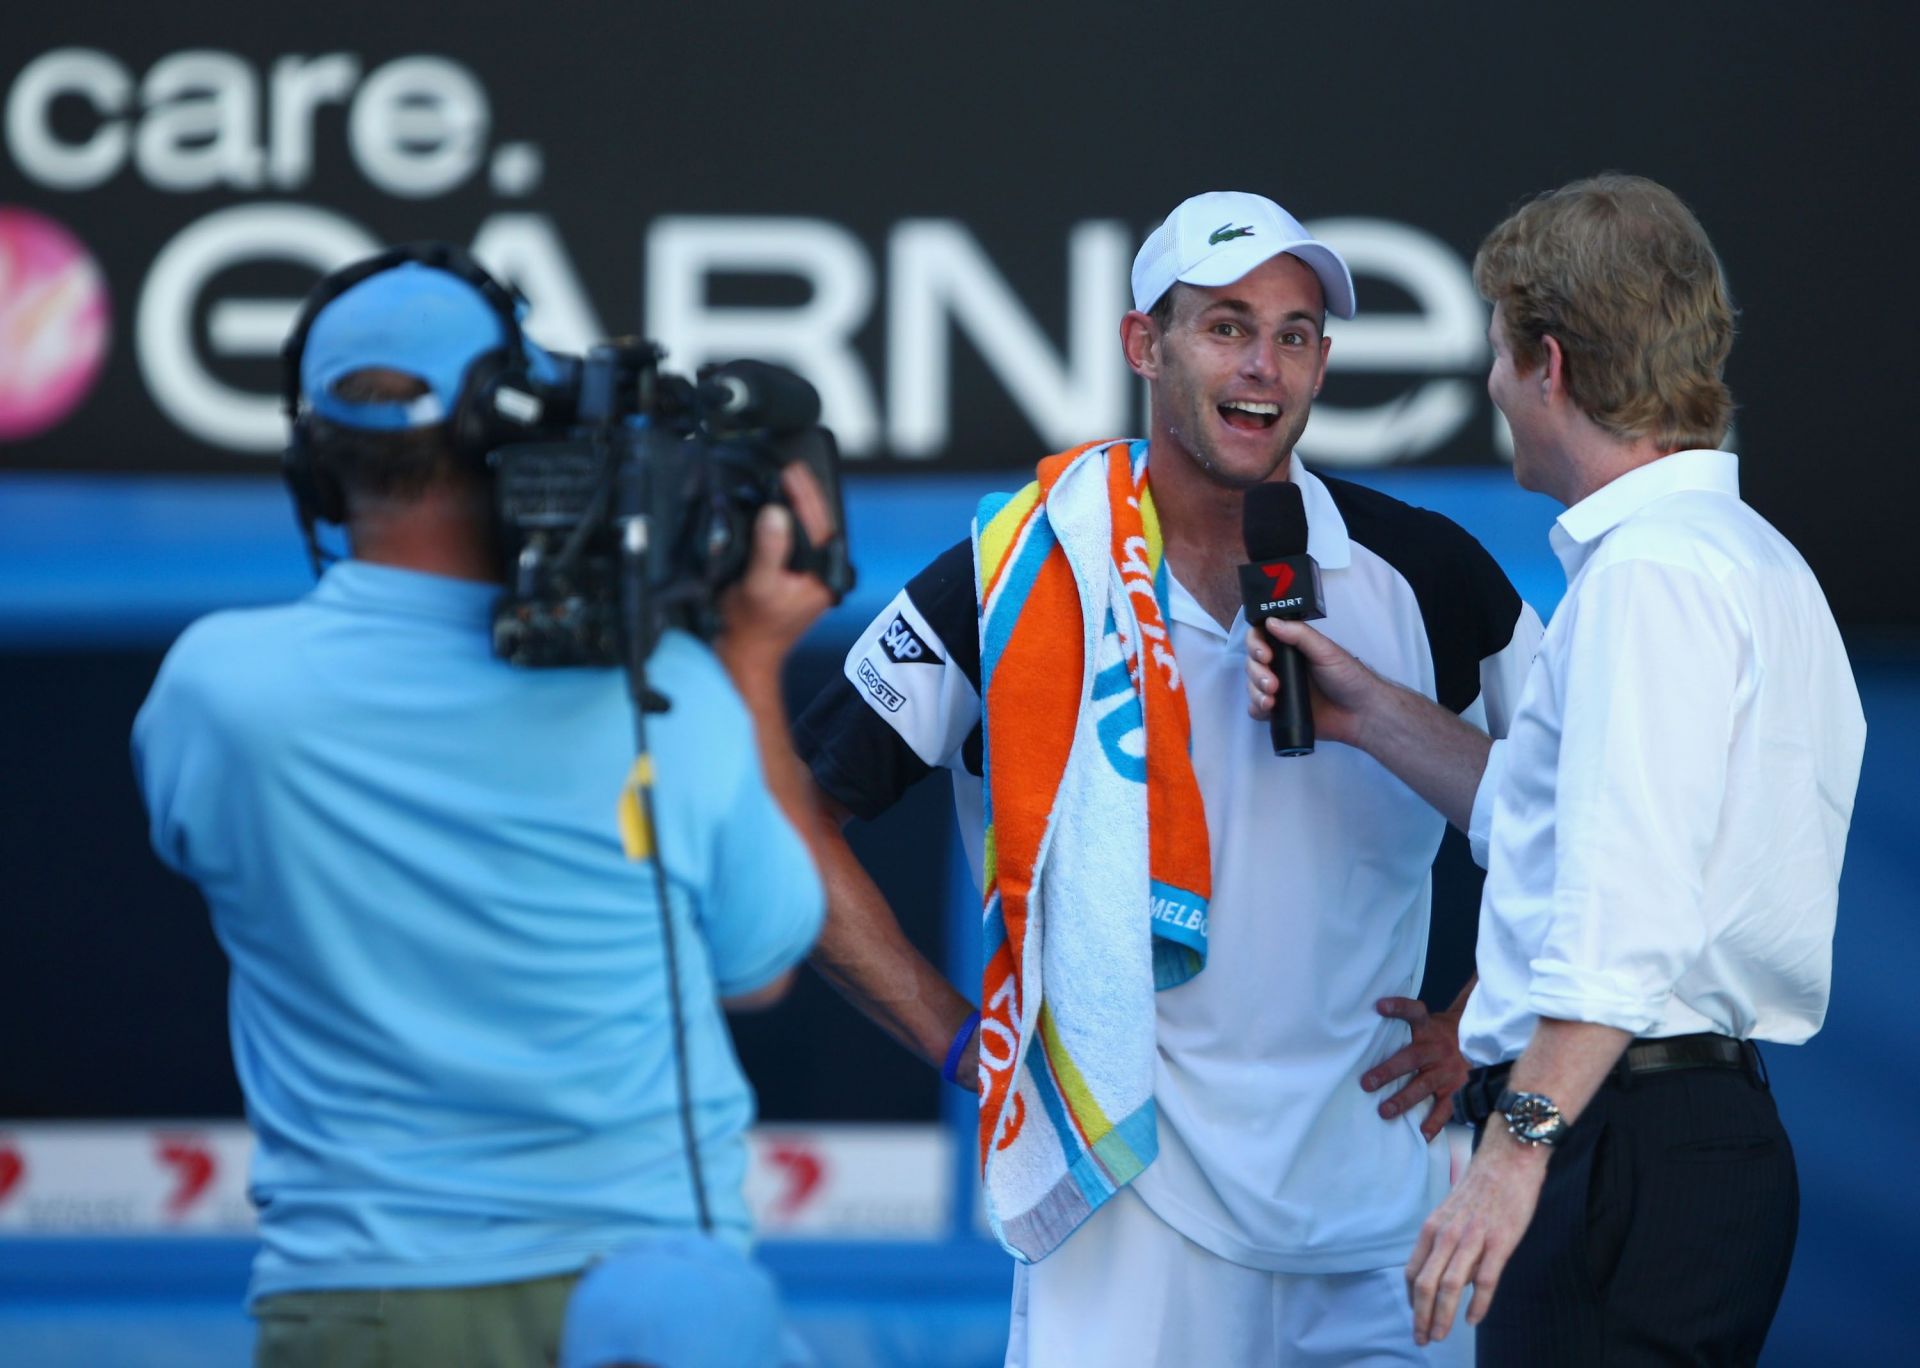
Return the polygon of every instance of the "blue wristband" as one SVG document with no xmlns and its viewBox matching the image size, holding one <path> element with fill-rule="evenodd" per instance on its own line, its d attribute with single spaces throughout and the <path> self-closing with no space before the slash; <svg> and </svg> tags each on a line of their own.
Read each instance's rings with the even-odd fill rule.
<svg viewBox="0 0 1920 1368">
<path fill-rule="evenodd" d="M 965 1021 L 950 1046 L 941 1069 L 941 1075 L 945 1081 L 959 1086 L 956 1072 L 966 1047 L 980 1021 L 980 1014 L 976 1009 Z"/>
</svg>

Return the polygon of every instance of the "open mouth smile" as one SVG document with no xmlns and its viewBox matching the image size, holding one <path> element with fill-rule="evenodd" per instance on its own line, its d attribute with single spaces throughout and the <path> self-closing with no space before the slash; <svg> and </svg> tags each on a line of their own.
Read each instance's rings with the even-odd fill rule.
<svg viewBox="0 0 1920 1368">
<path fill-rule="evenodd" d="M 1282 410 L 1278 404 L 1264 402 L 1233 400 L 1218 405 L 1217 410 L 1228 425 L 1239 430 L 1250 431 L 1261 431 L 1271 428 L 1279 419 Z"/>
</svg>

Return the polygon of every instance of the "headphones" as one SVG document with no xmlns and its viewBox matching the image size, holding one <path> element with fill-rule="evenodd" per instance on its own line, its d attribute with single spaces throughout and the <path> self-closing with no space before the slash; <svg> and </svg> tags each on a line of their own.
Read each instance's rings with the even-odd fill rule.
<svg viewBox="0 0 1920 1368">
<path fill-rule="evenodd" d="M 336 299 L 370 277 L 412 262 L 451 274 L 474 289 L 487 302 L 503 328 L 502 344 L 473 359 L 447 424 L 456 456 L 478 472 L 487 452 L 505 442 L 523 437 L 533 428 L 542 405 L 524 400 L 547 389 L 531 375 L 532 365 L 518 320 L 523 298 L 494 279 L 469 253 L 449 242 L 421 242 L 394 247 L 324 276 L 309 293 L 281 350 L 283 369 L 282 405 L 290 424 L 290 438 L 282 458 L 282 472 L 318 573 L 323 559 L 313 532 L 316 521 L 345 524 L 347 517 L 346 495 L 336 475 L 315 458 L 314 414 L 302 403 L 301 367 L 308 336 L 317 316 Z M 514 398 L 499 403 L 503 389 L 520 391 Z"/>
</svg>

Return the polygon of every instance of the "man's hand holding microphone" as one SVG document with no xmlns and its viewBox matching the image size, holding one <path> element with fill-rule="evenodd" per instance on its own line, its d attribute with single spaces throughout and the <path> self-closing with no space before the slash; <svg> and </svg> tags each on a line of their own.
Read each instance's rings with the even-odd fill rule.
<svg viewBox="0 0 1920 1368">
<path fill-rule="evenodd" d="M 1270 569 L 1261 552 L 1271 547 L 1256 526 L 1291 525 L 1301 500 L 1290 485 L 1291 499 L 1262 496 L 1257 517 L 1254 496 L 1268 485 L 1249 493 L 1246 532 L 1251 565 L 1241 571 L 1248 623 L 1246 668 L 1250 715 L 1271 725 L 1275 755 L 1309 754 L 1316 739 L 1349 745 L 1375 757 L 1461 829 L 1466 831 L 1491 744 L 1487 736 L 1427 697 L 1383 677 L 1302 619 L 1324 616 L 1316 573 L 1308 612 L 1285 598 L 1256 604 L 1253 572 Z M 1466 1077 L 1456 1032 L 1471 982 L 1446 1011 L 1431 1011 L 1418 999 L 1388 996 L 1375 1005 L 1380 1014 L 1407 1022 L 1412 1035 L 1407 1045 L 1363 1075 L 1360 1086 L 1372 1093 L 1405 1076 L 1407 1084 L 1379 1105 L 1383 1118 L 1395 1117 L 1431 1097 L 1434 1101 L 1420 1128 L 1429 1141 L 1438 1135 L 1448 1118 L 1450 1098 Z M 1306 745 L 1302 750 L 1282 738 L 1299 736 L 1304 721 Z M 1297 560 L 1313 568 L 1300 535 Z"/>
<path fill-rule="evenodd" d="M 1315 737 L 1367 750 L 1362 734 L 1369 713 L 1383 706 L 1376 695 L 1398 687 L 1374 674 L 1362 662 L 1303 621 L 1274 617 L 1251 625 L 1247 637 L 1247 680 L 1250 716 L 1271 723 L 1281 682 L 1276 670 L 1277 647 L 1291 648 L 1304 664 Z"/>
<path fill-rule="evenodd" d="M 1281 683 L 1274 667 L 1280 648 L 1292 648 L 1306 664 L 1313 729 L 1324 739 L 1344 743 L 1372 755 L 1462 831 L 1468 830 L 1475 796 L 1492 743 L 1487 735 L 1424 695 L 1378 675 L 1349 652 L 1303 621 L 1272 617 L 1251 628 L 1247 634 L 1249 713 L 1259 721 L 1271 718 Z"/>
</svg>

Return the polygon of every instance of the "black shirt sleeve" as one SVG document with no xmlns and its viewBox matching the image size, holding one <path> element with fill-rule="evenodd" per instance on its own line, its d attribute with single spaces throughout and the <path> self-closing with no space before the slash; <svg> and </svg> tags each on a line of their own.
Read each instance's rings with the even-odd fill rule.
<svg viewBox="0 0 1920 1368">
<path fill-rule="evenodd" d="M 1506 650 L 1528 619 L 1518 593 L 1493 557 L 1466 530 L 1439 513 L 1417 508 L 1360 485 L 1322 476 L 1348 526 L 1349 536 L 1389 563 L 1405 578 L 1416 598 L 1433 660 L 1437 700 L 1455 714 L 1466 711 L 1482 693 L 1482 663 Z"/>
<path fill-rule="evenodd" d="M 962 765 L 976 777 L 981 771 L 978 626 L 971 542 L 963 539 L 915 575 L 855 641 L 842 670 L 806 707 L 793 727 L 796 747 L 822 789 L 856 816 L 875 817 L 936 768 Z"/>
</svg>

